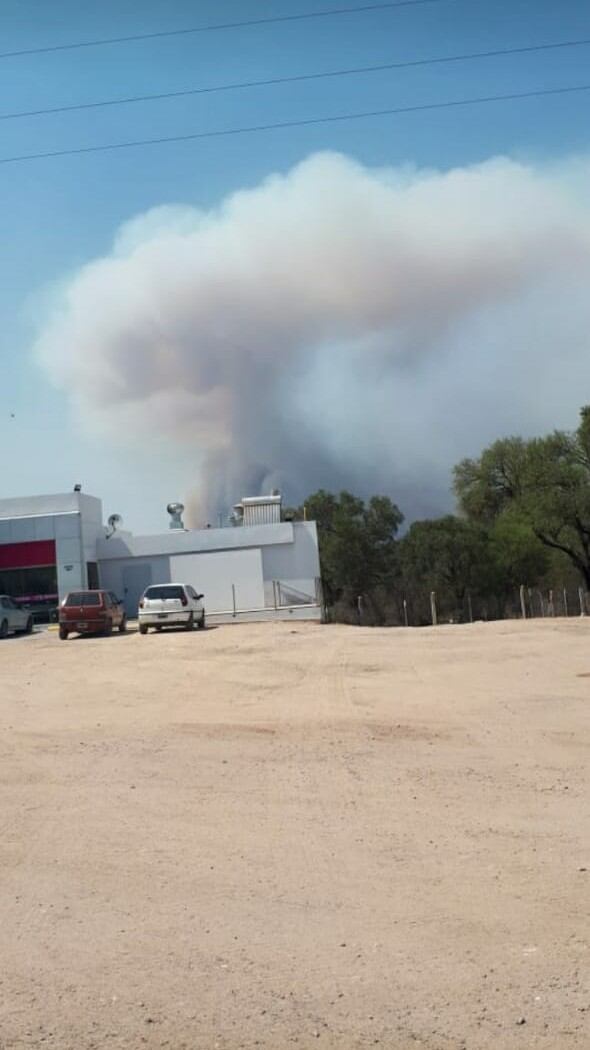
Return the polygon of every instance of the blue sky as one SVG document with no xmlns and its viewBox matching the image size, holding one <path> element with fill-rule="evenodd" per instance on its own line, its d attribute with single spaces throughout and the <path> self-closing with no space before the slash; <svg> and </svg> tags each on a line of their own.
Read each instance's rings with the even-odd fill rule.
<svg viewBox="0 0 590 1050">
<path fill-rule="evenodd" d="M 190 483 L 188 458 L 164 453 L 156 437 L 139 449 L 127 448 L 123 434 L 94 440 L 74 422 L 65 391 L 55 391 L 32 357 L 31 347 L 48 287 L 109 248 L 118 225 L 135 215 L 164 202 L 210 206 L 238 187 L 254 185 L 272 171 L 284 171 L 315 150 L 340 150 L 371 166 L 410 163 L 443 168 L 475 162 L 499 154 L 539 161 L 587 152 L 589 93 L 272 131 L 266 133 L 0 165 L 1 267 L 0 392 L 1 496 L 67 490 L 77 481 L 104 500 L 105 512 L 119 511 L 132 528 L 150 530 L 164 525 L 163 500 L 180 496 Z M 0 60 L 0 110 L 4 112 L 375 63 L 590 37 L 590 9 L 584 0 L 468 0 L 447 0 L 410 7 Z M 91 111 L 0 122 L 1 156 L 364 110 L 589 82 L 590 47 L 576 48 L 193 97 Z M 40 0 L 3 0 L 3 51 L 65 42 L 343 6 L 336 0 L 170 0 L 169 4 L 106 0 L 96 5 Z"/>
</svg>

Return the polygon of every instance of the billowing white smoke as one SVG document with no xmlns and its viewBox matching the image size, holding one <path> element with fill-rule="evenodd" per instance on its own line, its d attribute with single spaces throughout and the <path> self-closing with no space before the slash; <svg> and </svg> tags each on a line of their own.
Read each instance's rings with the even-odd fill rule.
<svg viewBox="0 0 590 1050">
<path fill-rule="evenodd" d="M 118 233 L 111 254 L 86 266 L 66 282 L 35 347 L 53 380 L 66 388 L 85 419 L 120 438 L 121 428 L 157 448 L 160 436 L 194 449 L 200 517 L 246 493 L 279 483 L 294 501 L 319 485 L 391 493 L 409 514 L 433 512 L 448 502 L 449 467 L 499 434 L 575 423 L 576 407 L 590 398 L 590 229 L 589 164 L 584 160 L 536 168 L 501 158 L 448 172 L 382 169 L 370 170 L 341 155 L 322 153 L 310 157 L 284 176 L 274 175 L 255 188 L 236 192 L 212 212 L 178 206 L 158 208 L 129 222 Z"/>
</svg>

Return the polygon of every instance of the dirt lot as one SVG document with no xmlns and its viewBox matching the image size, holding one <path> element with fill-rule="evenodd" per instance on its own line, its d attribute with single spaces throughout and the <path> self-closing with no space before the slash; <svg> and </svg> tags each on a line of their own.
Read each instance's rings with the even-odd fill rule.
<svg viewBox="0 0 590 1050">
<path fill-rule="evenodd" d="M 59 641 L 54 633 L 0 643 L 0 1048 L 140 1048 L 207 1050 L 244 1047 L 423 1048 L 430 1050 L 560 1050 L 590 1047 L 590 794 L 589 789 L 590 621 L 546 622 L 416 630 L 379 630 L 282 624 L 227 626 L 200 632 Z"/>
</svg>

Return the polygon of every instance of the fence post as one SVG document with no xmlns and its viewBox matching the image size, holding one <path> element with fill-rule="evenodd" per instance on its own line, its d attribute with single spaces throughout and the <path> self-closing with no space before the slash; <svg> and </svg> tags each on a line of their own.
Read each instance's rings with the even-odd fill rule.
<svg viewBox="0 0 590 1050">
<path fill-rule="evenodd" d="M 407 601 L 404 597 L 403 601 L 404 617 L 405 626 L 408 627 L 409 625 L 408 618 Z"/>
<path fill-rule="evenodd" d="M 520 601 L 522 618 L 525 619 L 527 618 L 526 605 L 525 590 L 525 586 L 521 584 L 520 589 Z"/>
<path fill-rule="evenodd" d="M 580 615 L 581 617 L 585 616 L 585 607 L 584 592 L 581 586 L 578 588 L 578 592 L 580 607 Z"/>
<path fill-rule="evenodd" d="M 549 592 L 548 615 L 552 617 L 555 615 L 553 591 L 552 588 Z"/>
<path fill-rule="evenodd" d="M 316 601 L 321 610 L 321 614 L 322 622 L 328 622 L 328 610 L 321 577 L 315 577 Z"/>
<path fill-rule="evenodd" d="M 431 617 L 432 621 L 432 625 L 436 626 L 438 621 L 437 620 L 436 596 L 436 592 L 432 591 L 430 595 Z"/>
<path fill-rule="evenodd" d="M 568 600 L 567 591 L 566 587 L 563 587 L 564 612 L 565 617 L 568 617 L 569 613 L 568 612 Z"/>
<path fill-rule="evenodd" d="M 467 592 L 468 610 L 470 623 L 473 623 L 473 612 L 471 594 L 469 590 Z"/>
<path fill-rule="evenodd" d="M 235 586 L 232 582 L 232 592 L 233 614 L 234 619 L 236 616 L 236 601 Z"/>
<path fill-rule="evenodd" d="M 357 604 L 358 622 L 359 626 L 362 625 L 363 598 L 360 594 L 357 598 Z"/>
<path fill-rule="evenodd" d="M 274 609 L 277 610 L 277 588 L 276 581 L 274 580 L 272 581 L 273 587 L 273 591 Z"/>
</svg>

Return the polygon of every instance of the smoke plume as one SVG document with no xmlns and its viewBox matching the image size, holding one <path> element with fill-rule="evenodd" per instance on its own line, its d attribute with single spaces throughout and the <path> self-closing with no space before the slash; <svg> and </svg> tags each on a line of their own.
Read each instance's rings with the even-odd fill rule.
<svg viewBox="0 0 590 1050">
<path fill-rule="evenodd" d="M 187 489 L 196 488 L 200 520 L 240 497 L 279 485 L 293 502 L 318 486 L 391 494 L 411 517 L 448 507 L 449 469 L 460 456 L 477 453 L 482 444 L 506 432 L 530 433 L 559 425 L 574 425 L 578 405 L 590 399 L 590 225 L 589 162 L 583 158 L 556 165 L 533 166 L 503 158 L 444 172 L 409 168 L 371 170 L 342 155 L 323 153 L 311 156 L 284 175 L 272 175 L 256 187 L 237 191 L 212 210 L 167 205 L 135 218 L 119 230 L 110 254 L 89 263 L 63 283 L 53 310 L 40 331 L 35 351 L 55 383 L 66 388 L 83 420 L 119 439 L 122 429 L 144 443 L 164 439 L 195 451 L 195 479 L 187 478 Z"/>
</svg>

